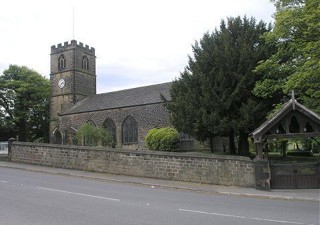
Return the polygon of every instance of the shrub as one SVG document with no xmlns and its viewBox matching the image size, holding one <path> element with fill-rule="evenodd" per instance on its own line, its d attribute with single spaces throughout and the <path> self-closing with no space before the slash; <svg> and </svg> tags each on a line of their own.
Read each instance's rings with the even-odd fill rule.
<svg viewBox="0 0 320 225">
<path fill-rule="evenodd" d="M 177 148 L 177 145 L 179 141 L 179 134 L 176 129 L 169 127 L 165 127 L 167 128 L 155 128 L 148 131 L 148 133 L 145 138 L 145 143 L 146 141 L 147 146 L 150 150 L 171 151 Z"/>
<path fill-rule="evenodd" d="M 80 145 L 93 146 L 97 146 L 99 145 L 106 146 L 110 145 L 112 141 L 112 137 L 110 133 L 106 130 L 100 127 L 96 127 L 90 124 L 87 123 L 83 125 L 78 129 L 76 136 L 77 143 Z"/>
<path fill-rule="evenodd" d="M 298 156 L 311 157 L 313 156 L 313 152 L 311 151 L 290 151 L 286 153 L 288 154 L 286 155 L 291 156 Z"/>
</svg>

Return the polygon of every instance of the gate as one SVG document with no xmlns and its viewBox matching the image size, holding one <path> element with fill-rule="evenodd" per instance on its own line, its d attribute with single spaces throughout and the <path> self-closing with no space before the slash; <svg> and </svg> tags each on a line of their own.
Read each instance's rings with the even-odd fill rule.
<svg viewBox="0 0 320 225">
<path fill-rule="evenodd" d="M 291 189 L 320 188 L 320 160 L 319 162 L 307 163 L 295 163 L 297 162 L 289 163 L 271 163 L 271 188 L 278 189 Z"/>
</svg>

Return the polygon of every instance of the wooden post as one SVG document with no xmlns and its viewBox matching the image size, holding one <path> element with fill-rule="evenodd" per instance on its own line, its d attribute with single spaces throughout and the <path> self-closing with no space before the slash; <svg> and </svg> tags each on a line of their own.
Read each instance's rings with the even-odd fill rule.
<svg viewBox="0 0 320 225">
<path fill-rule="evenodd" d="M 256 152 L 257 154 L 257 158 L 259 159 L 263 159 L 263 144 L 260 142 L 256 142 L 255 145 Z"/>
<path fill-rule="evenodd" d="M 8 160 L 10 163 L 11 159 L 12 145 L 13 142 L 17 140 L 14 138 L 10 138 L 8 141 Z"/>
<path fill-rule="evenodd" d="M 265 146 L 264 150 L 265 148 L 264 155 L 266 157 L 263 157 L 267 160 L 268 160 L 269 146 L 267 142 L 265 145 Z"/>
</svg>

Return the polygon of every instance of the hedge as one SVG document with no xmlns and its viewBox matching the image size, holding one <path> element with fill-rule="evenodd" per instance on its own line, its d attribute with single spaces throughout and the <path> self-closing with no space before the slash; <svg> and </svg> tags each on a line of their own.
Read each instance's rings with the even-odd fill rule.
<svg viewBox="0 0 320 225">
<path fill-rule="evenodd" d="M 177 148 L 179 140 L 179 134 L 176 129 L 169 127 L 165 127 L 167 128 L 156 128 L 149 130 L 145 138 L 145 143 L 146 141 L 147 146 L 150 150 L 167 151 L 171 151 Z"/>
</svg>

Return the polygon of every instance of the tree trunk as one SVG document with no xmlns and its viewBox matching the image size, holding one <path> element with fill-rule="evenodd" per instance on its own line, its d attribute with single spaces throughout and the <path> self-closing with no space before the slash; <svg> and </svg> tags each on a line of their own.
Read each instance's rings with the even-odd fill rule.
<svg viewBox="0 0 320 225">
<path fill-rule="evenodd" d="M 241 131 L 239 131 L 239 135 L 238 146 L 238 155 L 242 155 L 243 153 L 243 141 L 241 135 Z"/>
<path fill-rule="evenodd" d="M 18 132 L 19 140 L 20 141 L 25 142 L 23 141 L 27 141 L 27 124 L 25 120 L 24 119 L 20 119 L 17 123 Z"/>
<path fill-rule="evenodd" d="M 240 155 L 243 155 L 248 156 L 249 154 L 249 145 L 248 138 L 249 134 L 242 130 L 240 130 L 239 133 L 238 151 L 239 156 Z"/>
<path fill-rule="evenodd" d="M 287 145 L 287 141 L 285 140 L 286 141 L 281 141 L 282 154 L 283 158 L 286 158 Z"/>
<path fill-rule="evenodd" d="M 236 150 L 234 140 L 234 131 L 230 131 L 229 134 L 229 148 L 230 154 L 236 154 Z"/>
<path fill-rule="evenodd" d="M 214 152 L 213 145 L 213 135 L 210 135 L 209 142 L 210 140 L 210 147 L 212 154 Z"/>
</svg>

